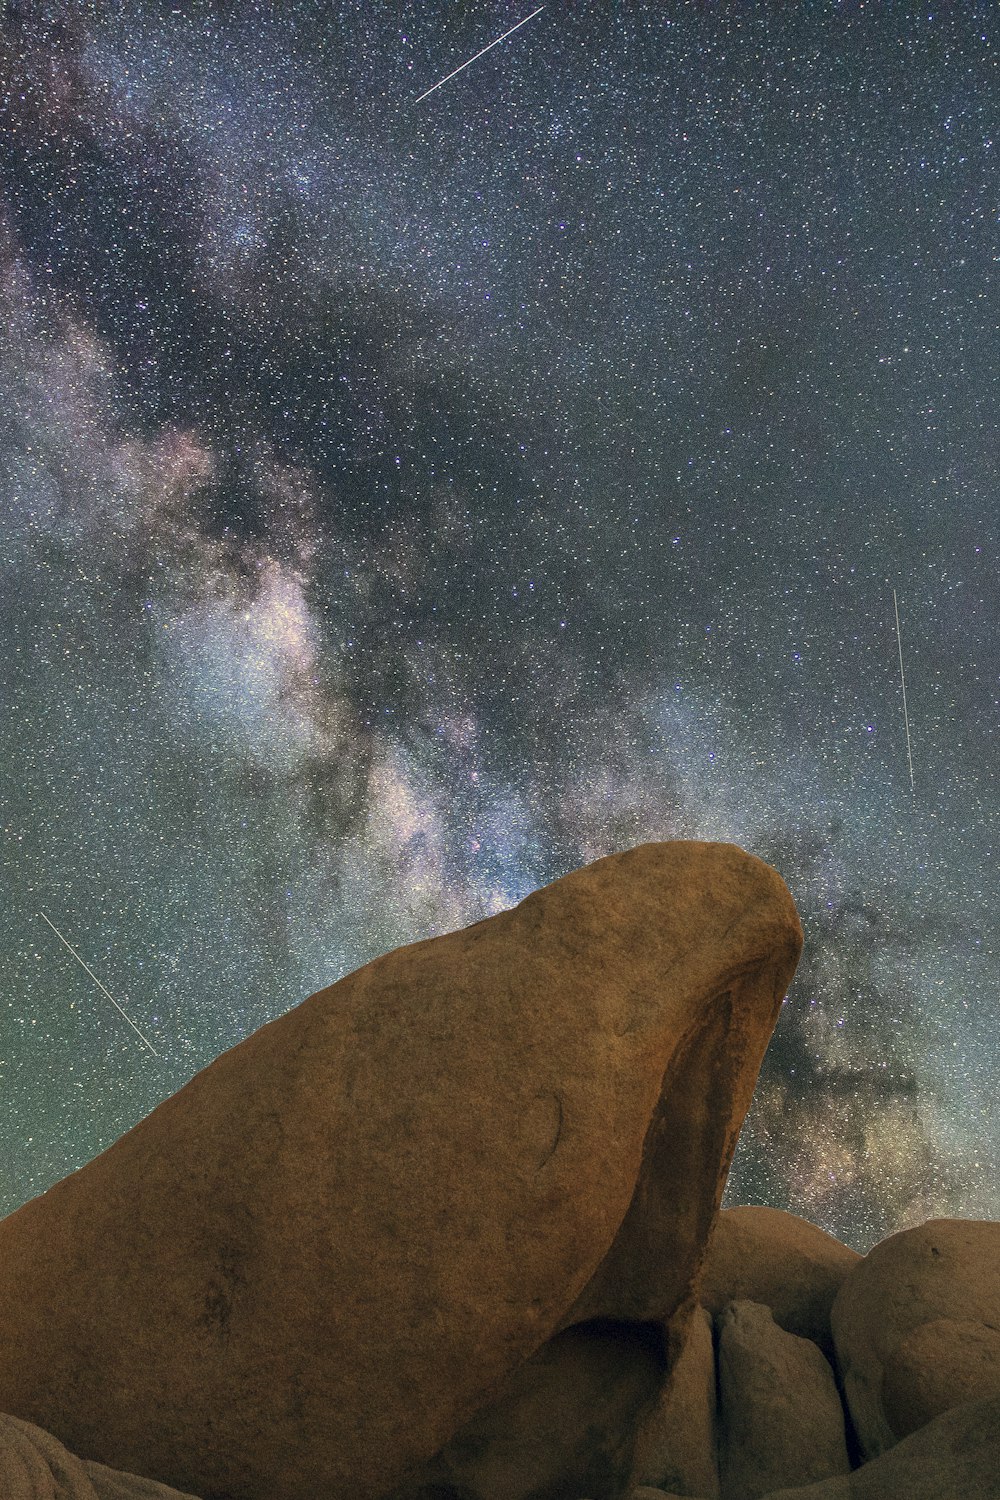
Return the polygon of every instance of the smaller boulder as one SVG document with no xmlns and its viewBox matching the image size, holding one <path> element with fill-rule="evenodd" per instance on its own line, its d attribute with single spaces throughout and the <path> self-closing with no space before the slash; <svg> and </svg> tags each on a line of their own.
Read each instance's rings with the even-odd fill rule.
<svg viewBox="0 0 1000 1500">
<path fill-rule="evenodd" d="M 1000 1397 L 994 1397 L 953 1407 L 883 1454 L 847 1475 L 802 1487 L 780 1489 L 769 1494 L 765 1500 L 1000 1500 Z"/>
<path fill-rule="evenodd" d="M 863 1257 L 817 1226 L 790 1213 L 768 1207 L 741 1206 L 720 1210 L 711 1236 L 701 1274 L 699 1300 L 716 1316 L 731 1301 L 749 1300 L 769 1307 L 779 1328 L 817 1343 L 829 1358 L 834 1354 L 829 1311 L 844 1278 Z"/>
<path fill-rule="evenodd" d="M 815 1343 L 780 1330 L 767 1307 L 745 1301 L 731 1304 L 719 1317 L 720 1479 L 723 1500 L 757 1500 L 780 1486 L 803 1485 L 850 1471 L 843 1412 L 831 1367 Z"/>
<path fill-rule="evenodd" d="M 719 1488 L 716 1454 L 716 1375 L 711 1316 L 703 1307 L 696 1308 L 687 1326 L 685 1344 L 658 1398 L 639 1428 L 634 1452 L 632 1478 L 636 1496 L 676 1492 L 717 1500 Z"/>
</svg>

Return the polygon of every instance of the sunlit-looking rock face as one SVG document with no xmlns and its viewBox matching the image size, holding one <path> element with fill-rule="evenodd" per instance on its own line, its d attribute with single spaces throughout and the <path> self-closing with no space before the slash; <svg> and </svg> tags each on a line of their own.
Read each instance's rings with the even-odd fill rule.
<svg viewBox="0 0 1000 1500">
<path fill-rule="evenodd" d="M 464 1425 L 502 1399 L 531 1357 L 557 1335 L 576 1348 L 579 1324 L 667 1325 L 691 1291 L 758 1069 L 802 944 L 791 896 L 772 869 L 732 846 L 682 842 L 644 846 L 579 870 L 477 926 L 393 952 L 312 997 L 215 1061 L 100 1157 L 0 1224 L 0 1408 L 43 1426 L 79 1454 L 157 1478 L 210 1500 L 369 1500 L 412 1482 Z"/>
</svg>

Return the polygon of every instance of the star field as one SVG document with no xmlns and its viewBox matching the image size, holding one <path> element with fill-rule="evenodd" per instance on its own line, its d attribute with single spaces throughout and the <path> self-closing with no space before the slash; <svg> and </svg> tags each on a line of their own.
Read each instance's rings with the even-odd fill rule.
<svg viewBox="0 0 1000 1500">
<path fill-rule="evenodd" d="M 547 6 L 531 21 L 419 103 L 417 97 L 533 9 L 511 4 L 6 4 L 0 34 L 0 736 L 0 970 L 0 1212 L 8 1212 L 96 1154 L 225 1049 L 314 990 L 392 947 L 482 918 L 584 862 L 650 838 L 731 839 L 776 865 L 797 900 L 807 941 L 738 1149 L 726 1200 L 790 1207 L 859 1248 L 935 1213 L 1000 1218 L 995 846 L 1000 688 L 996 498 L 997 24 L 990 4 Z M 45 911 L 156 1048 L 148 1050 L 38 915 Z M 902 645 L 914 773 L 910 787 L 898 657 Z"/>
</svg>

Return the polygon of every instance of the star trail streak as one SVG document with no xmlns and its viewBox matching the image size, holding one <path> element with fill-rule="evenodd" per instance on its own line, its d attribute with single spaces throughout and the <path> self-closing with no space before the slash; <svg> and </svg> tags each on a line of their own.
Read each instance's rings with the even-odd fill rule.
<svg viewBox="0 0 1000 1500">
<path fill-rule="evenodd" d="M 414 102 L 418 103 L 463 71 L 497 45 L 518 30 L 542 11 L 545 7 L 539 7 L 469 59 L 419 96 Z"/>
<path fill-rule="evenodd" d="M 52 930 L 78 963 L 115 1007 L 145 1045 L 156 1056 L 160 1056 L 149 1040 L 116 1000 L 86 962 L 45 913 L 41 911 L 39 914 Z"/>
<path fill-rule="evenodd" d="M 911 792 L 915 791 L 914 782 L 910 735 L 909 720 L 906 701 L 906 691 L 898 607 L 896 592 L 893 588 L 893 598 L 902 695 L 902 700 L 908 764 Z"/>
</svg>

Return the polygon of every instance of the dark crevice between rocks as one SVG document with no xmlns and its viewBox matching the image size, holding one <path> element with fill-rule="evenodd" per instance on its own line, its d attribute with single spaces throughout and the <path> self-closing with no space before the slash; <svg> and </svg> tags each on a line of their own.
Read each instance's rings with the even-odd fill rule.
<svg viewBox="0 0 1000 1500">
<path fill-rule="evenodd" d="M 837 1360 L 833 1358 L 830 1363 L 844 1418 L 845 1439 L 849 1463 L 852 1471 L 858 1469 L 867 1461 L 862 1449 L 852 1416 L 841 1372 Z"/>
<path fill-rule="evenodd" d="M 627 1480 L 637 1425 L 659 1393 L 668 1362 L 663 1325 L 597 1318 L 559 1332 L 514 1373 L 499 1398 L 462 1427 L 439 1454 L 407 1484 L 394 1491 L 391 1500 L 578 1500 L 583 1494 L 595 1500 L 615 1500 Z"/>
<path fill-rule="evenodd" d="M 844 1422 L 845 1441 L 849 1463 L 852 1471 L 858 1468 L 866 1461 L 862 1452 L 851 1414 L 841 1373 L 835 1358 L 829 1357 L 815 1340 L 810 1340 L 823 1356 L 830 1368 L 840 1401 Z M 712 1338 L 715 1375 L 715 1406 L 717 1417 L 717 1447 L 722 1441 L 726 1415 L 722 1395 L 719 1321 L 720 1314 L 712 1317 Z M 721 1460 L 721 1452 L 716 1452 L 717 1461 Z"/>
</svg>

